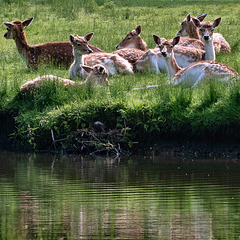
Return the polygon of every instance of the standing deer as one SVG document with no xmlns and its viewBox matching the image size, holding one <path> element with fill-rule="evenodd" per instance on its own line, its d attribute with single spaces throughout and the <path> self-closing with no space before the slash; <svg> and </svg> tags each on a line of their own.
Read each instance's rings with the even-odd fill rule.
<svg viewBox="0 0 240 240">
<path fill-rule="evenodd" d="M 83 77 L 84 75 L 83 69 L 82 69 L 81 65 L 93 66 L 97 64 L 101 64 L 107 68 L 109 72 L 110 75 L 114 75 L 118 72 L 127 73 L 133 74 L 133 66 L 125 59 L 118 55 L 114 53 L 92 53 L 92 51 L 87 42 L 91 39 L 92 35 L 93 34 L 89 34 L 84 37 L 78 36 L 75 37 L 72 35 L 69 36 L 70 42 L 73 48 L 74 61 L 71 66 L 69 70 L 70 74 L 70 78 L 73 79 L 79 76 Z M 86 54 L 90 52 L 92 54 Z"/>
<path fill-rule="evenodd" d="M 196 18 L 188 14 L 186 18 L 184 20 L 181 25 L 181 28 L 177 34 L 177 35 L 182 36 L 190 36 L 188 37 L 193 38 L 202 39 L 202 34 L 200 28 L 201 25 L 207 24 L 208 23 L 200 23 L 201 22 L 202 22 L 202 18 L 199 18 L 199 16 L 202 16 L 207 14 L 200 15 L 197 17 Z M 231 51 L 230 45 L 222 35 L 223 34 L 217 33 L 212 33 L 214 34 L 210 34 L 213 40 L 213 45 L 215 49 L 216 52 L 224 51 L 229 52 Z M 197 25 L 195 24 L 197 21 L 197 19 L 199 23 Z"/>
<path fill-rule="evenodd" d="M 215 79 L 221 81 L 227 81 L 232 78 L 239 77 L 238 73 L 233 69 L 227 65 L 212 61 L 203 61 L 195 63 L 185 68 L 181 68 L 177 63 L 175 58 L 173 49 L 178 43 L 180 39 L 180 36 L 176 36 L 172 41 L 162 41 L 157 35 L 153 35 L 154 41 L 158 46 L 165 61 L 168 70 L 168 74 L 170 78 L 172 83 L 177 84 L 183 83 L 191 85 L 196 86 L 200 83 L 205 80 L 211 79 Z"/>
<path fill-rule="evenodd" d="M 76 86 L 81 85 L 79 86 L 84 86 L 88 84 L 92 85 L 92 87 L 97 87 L 98 85 L 107 86 L 109 85 L 108 78 L 108 70 L 103 66 L 98 64 L 92 67 L 84 66 L 83 64 L 82 68 L 88 73 L 86 80 L 83 82 L 77 82 L 51 75 L 48 75 L 40 76 L 32 80 L 27 82 L 21 86 L 21 91 L 24 92 L 28 92 L 33 91 L 42 84 L 47 81 L 57 81 L 64 84 L 65 86 L 69 85 Z"/>
<path fill-rule="evenodd" d="M 37 70 L 39 64 L 46 63 L 62 64 L 63 65 L 70 66 L 73 60 L 72 45 L 68 42 L 54 42 L 46 43 L 35 45 L 29 45 L 26 38 L 24 29 L 32 22 L 33 18 L 30 18 L 24 21 L 17 20 L 10 22 L 3 22 L 7 28 L 7 32 L 3 35 L 7 39 L 12 39 L 15 41 L 18 51 L 20 55 L 23 59 L 28 67 L 32 67 Z M 102 50 L 92 45 L 89 45 L 93 52 L 103 52 Z"/>
</svg>

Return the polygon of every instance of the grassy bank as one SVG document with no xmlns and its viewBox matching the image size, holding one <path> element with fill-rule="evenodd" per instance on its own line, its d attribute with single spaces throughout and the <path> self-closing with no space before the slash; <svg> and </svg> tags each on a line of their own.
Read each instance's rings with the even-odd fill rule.
<svg viewBox="0 0 240 240">
<path fill-rule="evenodd" d="M 56 83 L 47 83 L 35 92 L 29 95 L 22 95 L 19 90 L 22 84 L 40 75 L 49 74 L 69 78 L 68 69 L 60 68 L 53 66 L 41 66 L 38 71 L 27 70 L 23 61 L 20 57 L 13 41 L 4 39 L 5 27 L 3 23 L 0 32 L 3 41 L 0 47 L 0 112 L 10 112 L 14 115 L 16 128 L 12 139 L 32 149 L 44 149 L 50 146 L 60 148 L 65 147 L 76 138 L 77 130 L 92 129 L 94 121 L 100 121 L 104 123 L 107 131 L 117 130 L 118 136 L 131 147 L 136 142 L 143 144 L 155 142 L 158 138 L 172 137 L 179 138 L 235 139 L 239 139 L 240 121 L 240 82 L 233 81 L 228 85 L 223 84 L 212 81 L 197 88 L 192 89 L 176 86 L 167 85 L 168 78 L 166 74 L 155 75 L 148 72 L 131 76 L 118 76 L 110 78 L 110 84 L 108 88 L 100 87 L 96 88 L 66 87 Z M 125 1 L 108 1 L 100 0 L 83 2 L 79 1 L 63 1 L 59 0 L 51 1 L 14 1 L 8 0 L 0 3 L 2 10 L 0 14 L 2 21 L 10 21 L 18 19 L 24 20 L 30 17 L 34 17 L 34 21 L 26 29 L 26 34 L 29 44 L 35 44 L 50 41 L 68 41 L 69 34 L 82 36 L 94 31 L 94 35 L 90 42 L 108 52 L 115 52 L 115 47 L 129 31 L 141 24 L 143 31 L 141 36 L 147 43 L 149 49 L 155 47 L 152 34 L 167 38 L 173 38 L 179 29 L 179 24 L 185 17 L 189 13 L 196 15 L 203 13 L 208 13 L 206 20 L 213 21 L 216 17 L 222 16 L 222 22 L 215 32 L 221 32 L 230 44 L 233 52 L 217 54 L 217 61 L 227 64 L 239 72 L 240 63 L 239 28 L 238 24 L 240 5 L 237 1 L 195 1 L 190 5 L 185 1 L 152 1 L 139 1 L 132 3 Z M 135 88 L 143 88 L 147 85 L 163 85 L 157 88 L 135 90 Z M 52 146 L 55 139 L 56 145 Z"/>
</svg>

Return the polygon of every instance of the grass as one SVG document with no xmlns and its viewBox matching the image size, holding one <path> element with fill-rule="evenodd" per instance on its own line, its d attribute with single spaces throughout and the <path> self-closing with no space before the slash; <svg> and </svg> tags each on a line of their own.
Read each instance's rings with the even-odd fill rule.
<svg viewBox="0 0 240 240">
<path fill-rule="evenodd" d="M 150 143 L 160 137 L 175 137 L 223 139 L 239 139 L 240 99 L 240 83 L 234 80 L 228 85 L 211 81 L 197 88 L 191 89 L 180 86 L 167 85 L 168 78 L 166 74 L 155 75 L 148 72 L 132 76 L 122 75 L 110 78 L 110 84 L 109 88 L 99 87 L 97 89 L 77 87 L 65 87 L 60 84 L 49 82 L 35 92 L 29 95 L 22 95 L 19 90 L 22 84 L 40 75 L 51 74 L 65 78 L 69 77 L 68 69 L 51 66 L 41 66 L 38 71 L 27 70 L 18 53 L 14 42 L 3 38 L 5 30 L 3 23 L 0 32 L 2 37 L 0 67 L 0 112 L 10 111 L 14 112 L 16 124 L 14 139 L 23 144 L 37 149 L 45 148 L 51 144 L 51 129 L 53 130 L 56 140 L 78 129 L 91 127 L 94 121 L 99 120 L 105 123 L 107 129 L 117 129 L 125 133 L 125 139 L 131 147 L 133 141 L 144 143 Z M 54 41 L 68 41 L 69 34 L 84 36 L 91 31 L 95 33 L 90 42 L 108 52 L 115 52 L 115 47 L 130 30 L 135 29 L 137 25 L 141 24 L 143 31 L 141 35 L 150 48 L 156 47 L 151 34 L 155 34 L 168 39 L 174 37 L 179 29 L 179 24 L 189 12 L 194 15 L 208 13 L 206 20 L 212 21 L 220 16 L 224 19 L 216 31 L 222 33 L 232 47 L 232 53 L 217 53 L 217 61 L 229 65 L 240 73 L 240 67 L 238 24 L 240 5 L 237 1 L 192 1 L 190 5 L 188 1 L 107 1 L 103 0 L 87 1 L 36 0 L 28 1 L 18 1 L 4 0 L 0 4 L 2 10 L 0 14 L 2 21 L 10 21 L 18 19 L 24 20 L 30 17 L 34 17 L 34 21 L 26 29 L 26 34 L 29 44 L 35 44 Z M 134 88 L 142 88 L 150 85 L 162 85 L 161 87 L 148 89 L 134 90 Z"/>
</svg>

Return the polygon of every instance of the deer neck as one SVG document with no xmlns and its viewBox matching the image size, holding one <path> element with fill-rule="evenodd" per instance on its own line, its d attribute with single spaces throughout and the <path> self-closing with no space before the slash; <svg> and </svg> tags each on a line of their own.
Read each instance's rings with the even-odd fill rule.
<svg viewBox="0 0 240 240">
<path fill-rule="evenodd" d="M 190 38 L 201 39 L 200 35 L 199 34 L 198 28 L 196 27 L 192 21 L 191 20 L 191 24 L 189 26 L 189 31 L 188 29 L 189 33 L 189 36 Z"/>
<path fill-rule="evenodd" d="M 146 42 L 140 37 L 139 39 L 138 46 L 139 44 L 139 49 L 143 51 L 147 51 L 146 45 L 147 46 Z"/>
<path fill-rule="evenodd" d="M 213 44 L 213 40 L 212 39 L 207 41 L 202 41 L 204 42 L 205 50 L 205 60 L 208 60 L 215 61 L 215 52 Z"/>
<path fill-rule="evenodd" d="M 24 60 L 26 63 L 27 57 L 27 53 L 29 50 L 30 46 L 27 41 L 24 31 L 20 31 L 22 32 L 18 32 L 16 37 L 14 38 L 16 46 L 20 55 Z"/>
<path fill-rule="evenodd" d="M 82 55 L 75 54 L 74 50 L 73 52 L 74 57 L 74 61 L 70 67 L 69 71 L 70 75 L 70 79 L 73 79 L 80 75 L 84 76 L 83 75 L 83 70 L 81 66 L 84 62 L 84 56 Z"/>
<path fill-rule="evenodd" d="M 82 56 L 84 55 L 81 55 L 73 53 L 74 57 L 74 62 L 73 63 L 74 65 L 78 65 L 83 64 L 84 57 Z"/>
<path fill-rule="evenodd" d="M 175 56 L 174 58 L 174 54 L 172 51 L 172 55 L 171 58 L 165 58 L 164 57 L 165 61 L 166 64 L 169 77 L 172 79 L 174 78 L 175 74 L 176 74 L 183 68 L 180 68 L 176 61 Z"/>
</svg>

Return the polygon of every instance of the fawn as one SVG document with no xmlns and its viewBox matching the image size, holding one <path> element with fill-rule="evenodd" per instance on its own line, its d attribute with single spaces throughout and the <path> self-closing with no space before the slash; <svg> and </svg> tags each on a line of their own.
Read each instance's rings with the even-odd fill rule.
<svg viewBox="0 0 240 240">
<path fill-rule="evenodd" d="M 93 87 L 97 87 L 98 85 L 107 86 L 109 85 L 108 76 L 108 70 L 102 65 L 98 64 L 92 67 L 84 66 L 83 64 L 82 68 L 88 73 L 86 80 L 83 82 L 77 82 L 51 75 L 48 75 L 40 76 L 32 80 L 27 82 L 21 86 L 21 91 L 24 92 L 29 92 L 34 90 L 40 85 L 47 81 L 57 81 L 64 84 L 65 86 L 70 85 L 76 86 L 80 85 L 83 86 L 89 84 L 93 85 L 91 86 Z"/>
<path fill-rule="evenodd" d="M 18 51 L 20 55 L 23 59 L 28 67 L 32 67 L 36 70 L 40 64 L 45 63 L 49 63 L 51 62 L 58 65 L 65 65 L 69 67 L 73 61 L 72 45 L 68 42 L 52 42 L 35 45 L 29 45 L 26 38 L 24 29 L 33 21 L 33 18 L 30 18 L 24 21 L 17 20 L 10 22 L 3 22 L 7 28 L 7 32 L 3 35 L 7 39 L 12 39 L 15 41 Z M 102 50 L 92 45 L 90 45 L 93 52 L 103 52 Z"/>
<path fill-rule="evenodd" d="M 177 35 L 182 36 L 188 36 L 191 38 L 203 39 L 202 38 L 202 33 L 200 29 L 201 25 L 208 24 L 206 23 L 200 23 L 203 19 L 202 20 L 201 16 L 206 16 L 207 14 L 200 15 L 196 18 L 188 14 L 186 18 L 184 20 L 181 25 L 181 29 L 178 31 Z M 231 51 L 231 48 L 229 44 L 223 36 L 219 33 L 213 33 L 213 34 L 209 32 L 213 41 L 213 45 L 215 49 L 216 52 L 224 51 L 229 52 Z M 199 23 L 195 24 L 197 21 L 197 19 Z M 218 26 L 220 23 L 219 21 L 219 23 Z"/>
<path fill-rule="evenodd" d="M 70 67 L 69 71 L 70 73 L 70 79 L 73 79 L 79 76 L 83 77 L 84 75 L 81 65 L 93 66 L 97 64 L 101 64 L 107 68 L 109 72 L 110 75 L 114 75 L 118 72 L 127 73 L 133 74 L 133 66 L 125 59 L 118 55 L 114 53 L 92 53 L 92 51 L 87 42 L 91 39 L 92 35 L 93 34 L 89 34 L 84 37 L 78 36 L 75 37 L 72 35 L 69 36 L 70 42 L 73 48 L 74 61 Z M 86 54 L 90 52 L 92 54 Z"/>
<path fill-rule="evenodd" d="M 182 68 L 178 65 L 174 56 L 174 48 L 178 43 L 180 39 L 180 36 L 176 36 L 172 41 L 162 41 L 157 35 L 153 35 L 154 41 L 158 46 L 165 61 L 168 70 L 168 74 L 170 78 L 172 83 L 177 84 L 183 83 L 191 85 L 196 86 L 204 80 L 211 79 L 215 79 L 221 81 L 227 81 L 232 78 L 239 77 L 238 73 L 233 69 L 227 65 L 212 61 L 203 61 L 194 63 L 186 68 Z"/>
</svg>

